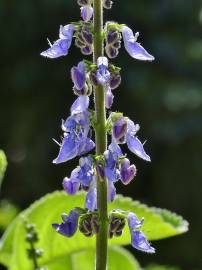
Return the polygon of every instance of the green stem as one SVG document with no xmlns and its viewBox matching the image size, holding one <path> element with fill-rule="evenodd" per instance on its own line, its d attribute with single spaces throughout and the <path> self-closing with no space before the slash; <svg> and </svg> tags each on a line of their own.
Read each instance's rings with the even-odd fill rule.
<svg viewBox="0 0 202 270">
<path fill-rule="evenodd" d="M 106 270 L 107 266 L 107 260 L 108 238 L 108 216 L 107 193 L 107 180 L 97 177 L 97 200 L 99 216 L 100 225 L 100 229 L 97 235 L 96 244 L 96 270 Z M 95 131 L 96 141 L 96 155 L 102 155 L 107 148 L 106 118 L 105 99 L 105 90 L 103 86 L 100 85 L 95 88 L 95 101 L 96 121 L 97 123 Z M 103 27 L 103 11 L 102 0 L 94 0 L 94 29 L 95 33 L 94 40 L 94 63 L 98 62 L 97 61 L 98 57 L 103 56 L 103 39 L 102 35 Z"/>
</svg>

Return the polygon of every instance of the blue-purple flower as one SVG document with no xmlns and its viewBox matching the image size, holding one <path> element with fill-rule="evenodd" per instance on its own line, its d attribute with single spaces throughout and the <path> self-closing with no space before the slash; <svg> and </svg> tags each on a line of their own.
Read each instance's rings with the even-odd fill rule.
<svg viewBox="0 0 202 270">
<path fill-rule="evenodd" d="M 70 215 L 63 214 L 62 217 L 63 222 L 60 224 L 52 224 L 53 228 L 59 233 L 64 236 L 69 237 L 73 236 L 76 233 L 78 225 L 78 221 L 80 214 L 76 211 L 72 210 L 69 214 Z"/>
<path fill-rule="evenodd" d="M 135 125 L 134 122 L 129 119 L 122 117 L 121 117 L 117 119 L 113 126 L 113 138 L 115 139 L 117 143 L 127 143 L 127 145 L 130 151 L 137 155 L 139 157 L 146 161 L 151 161 L 150 157 L 146 153 L 144 149 L 144 144 L 141 143 L 141 142 L 136 135 L 140 128 L 139 125 Z M 126 126 L 126 121 L 127 123 L 127 129 Z"/>
<path fill-rule="evenodd" d="M 136 176 L 137 170 L 135 165 L 131 165 L 129 160 L 127 158 L 123 158 L 125 159 L 121 160 L 120 165 L 120 172 L 121 180 L 124 185 L 128 185 L 134 178 Z"/>
<path fill-rule="evenodd" d="M 59 37 L 59 39 L 52 44 L 49 41 L 50 47 L 50 48 L 42 52 L 41 55 L 42 56 L 53 59 L 56 58 L 67 55 L 72 42 L 72 40 L 74 29 L 74 25 L 70 24 L 69 24 L 65 26 L 60 26 Z"/>
<path fill-rule="evenodd" d="M 80 156 L 85 154 L 92 150 L 95 146 L 94 142 L 89 138 L 90 125 L 89 120 L 89 114 L 87 110 L 89 105 L 89 97 L 85 96 L 79 96 L 73 104 L 71 108 L 71 116 L 67 118 L 67 120 L 62 122 L 62 130 L 64 131 L 64 135 L 60 149 L 58 157 L 52 162 L 56 164 L 60 163 L 65 162 L 76 157 L 76 156 Z"/>
<path fill-rule="evenodd" d="M 122 32 L 124 43 L 125 48 L 129 55 L 134 58 L 138 60 L 147 61 L 153 61 L 154 59 L 154 57 L 145 50 L 137 41 L 139 34 L 138 32 L 134 35 L 133 31 L 128 27 L 127 26 L 123 26 L 122 28 Z"/>
<path fill-rule="evenodd" d="M 110 80 L 110 73 L 108 69 L 108 59 L 105 57 L 99 57 L 97 61 L 97 64 L 98 70 L 96 74 L 96 77 L 99 84 L 104 85 L 108 84 Z"/>
<path fill-rule="evenodd" d="M 74 84 L 74 86 L 77 90 L 81 90 L 80 91 L 84 89 L 85 84 L 86 80 L 86 69 L 85 65 L 83 61 L 82 61 L 76 66 L 72 67 L 71 72 L 71 77 Z"/>
<path fill-rule="evenodd" d="M 146 237 L 143 232 L 139 230 L 143 224 L 144 220 L 139 220 L 135 214 L 130 212 L 128 215 L 128 225 L 130 230 L 131 238 L 131 243 L 134 248 L 141 251 L 148 253 L 155 253 L 155 250 L 151 245 L 146 238 Z"/>
</svg>

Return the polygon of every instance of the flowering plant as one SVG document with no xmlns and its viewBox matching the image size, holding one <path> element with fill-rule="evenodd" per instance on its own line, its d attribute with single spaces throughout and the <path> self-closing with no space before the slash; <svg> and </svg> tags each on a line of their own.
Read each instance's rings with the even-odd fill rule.
<svg viewBox="0 0 202 270">
<path fill-rule="evenodd" d="M 76 47 L 78 47 L 83 55 L 88 56 L 93 55 L 93 60 L 84 59 L 71 68 L 71 77 L 73 85 L 73 92 L 76 98 L 70 109 L 70 115 L 61 123 L 62 137 L 61 142 L 54 141 L 59 145 L 59 153 L 52 163 L 57 164 L 66 162 L 79 156 L 79 164 L 63 181 L 63 187 L 66 195 L 80 196 L 80 190 L 86 193 L 84 206 L 72 204 L 68 213 L 61 213 L 62 222 L 53 222 L 52 227 L 61 235 L 69 238 L 75 235 L 78 229 L 86 237 L 96 236 L 96 270 L 106 270 L 108 261 L 108 239 L 120 237 L 129 231 L 131 244 L 136 250 L 148 253 L 155 253 L 155 249 L 148 240 L 162 238 L 181 233 L 187 230 L 187 225 L 179 218 L 172 230 L 157 237 L 148 237 L 144 230 L 144 216 L 139 215 L 143 212 L 146 213 L 153 210 L 147 210 L 137 213 L 129 207 L 122 209 L 121 204 L 117 204 L 116 183 L 120 181 L 123 185 L 128 185 L 135 178 L 137 171 L 136 165 L 131 163 L 122 149 L 122 145 L 126 144 L 129 150 L 137 157 L 147 162 L 152 161 L 145 149 L 145 145 L 137 136 L 140 126 L 122 113 L 117 111 L 112 111 L 115 98 L 115 90 L 121 85 L 121 69 L 112 62 L 118 56 L 122 41 L 127 52 L 133 59 L 152 62 L 155 58 L 142 47 L 137 41 L 139 33 L 135 33 L 126 25 L 111 21 L 103 23 L 103 9 L 110 9 L 114 3 L 110 0 L 77 0 L 81 13 L 81 20 L 59 27 L 59 37 L 53 44 L 49 41 L 49 48 L 41 53 L 43 57 L 54 59 L 68 55 L 74 38 Z M 168 215 L 164 222 L 171 223 L 171 213 L 153 211 L 156 217 Z M 46 209 L 50 210 L 51 205 L 49 197 L 49 203 Z M 89 107 L 94 99 L 94 108 Z M 25 215 L 32 218 L 29 211 Z M 156 230 L 150 226 L 149 231 Z M 37 211 L 32 206 L 31 211 Z M 63 203 L 65 200 L 63 194 L 62 196 Z M 36 256 L 32 256 L 35 260 L 36 266 Z M 45 232 L 41 239 L 46 236 Z M 157 218 L 160 225 L 161 220 Z M 31 227 L 34 235 L 33 227 Z"/>
</svg>

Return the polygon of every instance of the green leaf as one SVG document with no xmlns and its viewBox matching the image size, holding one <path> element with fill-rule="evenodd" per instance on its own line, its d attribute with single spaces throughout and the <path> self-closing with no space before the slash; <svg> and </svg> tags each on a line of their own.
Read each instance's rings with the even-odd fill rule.
<svg viewBox="0 0 202 270">
<path fill-rule="evenodd" d="M 179 268 L 168 266 L 153 265 L 151 265 L 147 267 L 146 266 L 145 270 L 181 270 Z"/>
<path fill-rule="evenodd" d="M 6 169 L 7 165 L 7 160 L 5 155 L 3 151 L 1 149 L 0 152 L 0 189 L 1 187 L 1 186 L 3 179 Z"/>
<path fill-rule="evenodd" d="M 57 261 L 61 258 L 67 258 L 70 254 L 82 251 L 87 248 L 95 248 L 95 237 L 86 239 L 79 231 L 73 238 L 66 238 L 56 233 L 51 226 L 52 223 L 61 222 L 60 214 L 64 212 L 68 213 L 73 207 L 82 207 L 84 202 L 85 197 L 85 193 L 80 193 L 74 196 L 68 196 L 63 192 L 54 192 L 54 193 L 47 195 L 32 205 L 18 216 L 14 222 L 5 233 L 0 244 L 0 262 L 9 267 L 10 270 L 32 270 L 32 263 L 27 258 L 26 254 L 27 244 L 25 241 L 25 232 L 23 218 L 26 218 L 29 223 L 34 223 L 39 234 L 40 241 L 37 243 L 37 247 L 44 249 L 44 256 L 39 260 L 41 267 Z M 117 196 L 117 200 L 108 206 L 111 209 L 117 208 L 125 210 L 129 210 L 135 212 L 139 218 L 145 217 L 145 224 L 143 228 L 144 232 L 150 240 L 155 240 L 180 234 L 188 230 L 187 222 L 180 217 L 166 210 L 162 210 L 148 207 L 132 200 L 121 196 Z M 116 238 L 109 241 L 109 245 L 124 245 L 130 243 L 130 235 L 128 229 L 126 229 L 122 237 Z"/>
</svg>

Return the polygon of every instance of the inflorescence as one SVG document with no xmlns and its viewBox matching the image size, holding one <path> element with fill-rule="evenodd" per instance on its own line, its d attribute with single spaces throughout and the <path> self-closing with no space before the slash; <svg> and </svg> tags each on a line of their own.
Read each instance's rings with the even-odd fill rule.
<svg viewBox="0 0 202 270">
<path fill-rule="evenodd" d="M 137 136 L 140 126 L 121 113 L 117 112 L 110 112 L 107 121 L 106 130 L 111 139 L 110 143 L 107 150 L 103 155 L 97 156 L 92 154 L 86 155 L 96 147 L 92 137 L 92 132 L 96 125 L 95 111 L 89 109 L 89 105 L 93 87 L 101 85 L 105 88 L 105 99 L 106 109 L 111 109 L 113 104 L 114 96 L 114 91 L 121 83 L 120 68 L 112 64 L 108 59 L 113 59 L 118 56 L 121 46 L 122 38 L 126 50 L 131 57 L 138 60 L 147 61 L 153 61 L 154 57 L 145 50 L 137 41 L 139 33 L 134 33 L 128 26 L 109 21 L 105 25 L 103 32 L 103 39 L 105 42 L 105 51 L 108 58 L 104 56 L 98 58 L 97 63 L 90 62 L 89 60 L 83 60 L 71 69 L 71 76 L 73 83 L 73 92 L 77 97 L 70 110 L 70 115 L 66 120 L 62 120 L 61 128 L 63 133 L 62 141 L 58 143 L 60 147 L 59 153 L 53 163 L 58 164 L 68 161 L 76 157 L 80 157 L 78 167 L 74 169 L 69 177 L 65 177 L 63 181 L 63 187 L 67 194 L 74 195 L 81 189 L 87 193 L 84 209 L 78 208 L 72 210 L 68 215 L 62 214 L 62 224 L 52 224 L 57 232 L 67 237 L 73 236 L 76 232 L 78 228 L 87 238 L 99 232 L 99 217 L 97 209 L 97 201 L 96 178 L 99 173 L 99 177 L 108 181 L 108 201 L 111 202 L 115 199 L 116 193 L 115 184 L 120 180 L 124 185 L 128 185 L 134 178 L 137 172 L 136 166 L 130 162 L 126 155 L 122 152 L 121 145 L 126 144 L 131 152 L 140 158 L 148 162 L 152 161 L 144 149 L 144 145 Z M 77 0 L 81 10 L 81 21 L 72 23 L 64 26 L 60 26 L 59 35 L 59 39 L 52 44 L 49 42 L 50 47 L 41 53 L 42 56 L 52 59 L 67 55 L 74 37 L 76 47 L 78 47 L 83 55 L 91 55 L 93 52 L 93 46 L 94 32 L 92 19 L 93 17 L 93 5 L 92 0 Z M 131 242 L 133 247 L 139 250 L 150 253 L 154 253 L 155 249 L 150 245 L 141 229 L 143 222 L 133 213 L 115 209 L 109 213 L 109 238 L 116 236 L 121 236 L 123 230 L 127 222 L 131 235 Z M 109 10 L 112 6 L 113 2 L 109 0 L 103 0 L 103 7 Z"/>
</svg>

